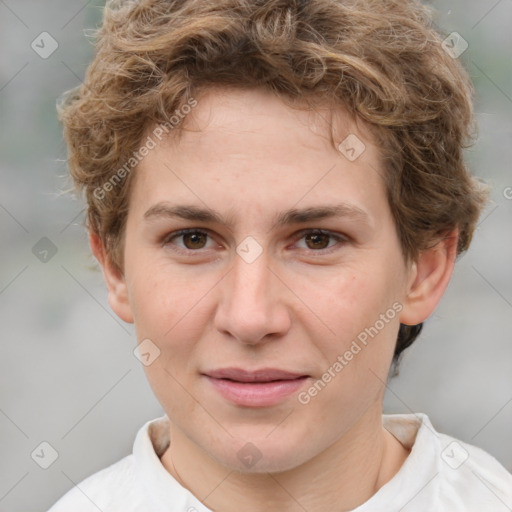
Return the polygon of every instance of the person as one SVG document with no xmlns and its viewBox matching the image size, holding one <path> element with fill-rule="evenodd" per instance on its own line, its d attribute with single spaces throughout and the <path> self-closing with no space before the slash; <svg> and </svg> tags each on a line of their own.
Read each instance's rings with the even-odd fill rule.
<svg viewBox="0 0 512 512">
<path fill-rule="evenodd" d="M 104 273 L 111 308 L 123 321 L 135 324 L 141 364 L 166 416 L 147 422 L 137 434 L 132 454 L 76 485 L 49 510 L 56 512 L 268 511 L 502 511 L 512 508 L 512 477 L 493 457 L 478 448 L 437 432 L 425 414 L 383 415 L 382 405 L 387 379 L 438 304 L 450 280 L 457 256 L 467 250 L 487 196 L 486 187 L 469 174 L 463 154 L 473 135 L 472 86 L 467 73 L 433 26 L 431 10 L 412 0 L 215 0 L 141 0 L 108 2 L 96 38 L 96 52 L 83 84 L 60 105 L 72 177 L 86 199 L 91 248 Z"/>
</svg>

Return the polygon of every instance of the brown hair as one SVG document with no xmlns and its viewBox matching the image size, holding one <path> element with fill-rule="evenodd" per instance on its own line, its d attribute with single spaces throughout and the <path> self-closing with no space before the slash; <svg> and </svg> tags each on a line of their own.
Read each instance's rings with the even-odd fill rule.
<svg viewBox="0 0 512 512">
<path fill-rule="evenodd" d="M 169 124 L 170 115 L 179 113 L 192 97 L 209 87 L 265 88 L 293 102 L 311 100 L 324 105 L 341 106 L 370 126 L 383 155 L 388 198 L 406 260 L 410 259 L 456 227 L 459 233 L 457 254 L 467 250 L 486 196 L 484 187 L 468 174 L 462 155 L 473 133 L 472 85 L 461 64 L 444 50 L 427 8 L 411 0 L 150 0 L 107 2 L 102 25 L 96 34 L 96 55 L 88 69 L 84 83 L 69 94 L 59 110 L 69 151 L 69 168 L 77 188 L 86 192 L 88 228 L 100 236 L 113 263 L 122 269 L 123 235 L 135 158 L 148 128 L 162 123 L 178 135 L 184 123 Z M 422 325 L 400 327 L 394 361 L 420 332 Z"/>
</svg>

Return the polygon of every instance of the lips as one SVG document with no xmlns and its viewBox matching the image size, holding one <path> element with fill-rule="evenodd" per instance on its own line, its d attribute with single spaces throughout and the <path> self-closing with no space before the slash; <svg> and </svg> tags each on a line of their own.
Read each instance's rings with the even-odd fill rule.
<svg viewBox="0 0 512 512">
<path fill-rule="evenodd" d="M 303 377 L 307 377 L 307 375 L 295 373 L 277 369 L 263 369 L 251 371 L 235 368 L 224 368 L 226 369 L 221 369 L 209 371 L 205 374 L 213 378 L 222 379 L 228 379 L 233 381 L 249 383 L 278 381 L 283 380 L 292 380 Z"/>
<path fill-rule="evenodd" d="M 266 407 L 279 404 L 299 390 L 310 377 L 309 375 L 292 372 L 284 370 L 269 368 L 260 369 L 251 371 L 237 368 L 224 368 L 208 371 L 204 375 L 213 388 L 226 400 L 238 406 L 251 407 Z"/>
</svg>

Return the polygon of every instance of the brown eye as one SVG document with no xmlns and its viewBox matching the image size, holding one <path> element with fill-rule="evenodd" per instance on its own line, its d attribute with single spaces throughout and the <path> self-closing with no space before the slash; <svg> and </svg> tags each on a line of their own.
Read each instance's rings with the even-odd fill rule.
<svg viewBox="0 0 512 512">
<path fill-rule="evenodd" d="M 196 249 L 201 249 L 205 247 L 208 237 L 206 233 L 200 232 L 189 232 L 191 233 L 186 233 L 182 235 L 183 243 L 186 248 L 191 250 Z"/>
<path fill-rule="evenodd" d="M 203 249 L 212 249 L 215 245 L 214 240 L 210 237 L 208 232 L 206 231 L 195 229 L 186 229 L 167 235 L 163 240 L 163 245 L 181 251 L 191 251 L 198 252 Z"/>
<path fill-rule="evenodd" d="M 295 246 L 302 250 L 309 251 L 311 254 L 316 252 L 320 256 L 342 248 L 348 241 L 348 238 L 340 233 L 333 232 L 319 229 L 308 229 L 300 232 L 300 237 Z"/>
<path fill-rule="evenodd" d="M 309 249 L 324 249 L 328 247 L 331 236 L 327 234 L 323 233 L 313 232 L 314 233 L 309 233 L 305 235 L 306 244 Z"/>
</svg>

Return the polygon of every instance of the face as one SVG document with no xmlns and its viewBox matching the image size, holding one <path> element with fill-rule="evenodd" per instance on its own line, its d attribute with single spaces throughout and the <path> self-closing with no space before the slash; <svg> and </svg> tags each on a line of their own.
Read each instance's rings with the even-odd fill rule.
<svg viewBox="0 0 512 512">
<path fill-rule="evenodd" d="M 327 112 L 311 113 L 293 109 L 267 92 L 209 90 L 185 121 L 187 128 L 180 140 L 170 139 L 151 150 L 138 167 L 131 195 L 126 228 L 122 284 L 127 295 L 113 307 L 126 320 L 135 322 L 138 341 L 150 339 L 161 354 L 145 369 L 151 386 L 174 426 L 192 443 L 224 466 L 249 471 L 240 454 L 253 450 L 262 457 L 253 471 L 275 471 L 293 468 L 319 454 L 381 412 L 383 391 L 401 318 L 406 313 L 413 268 L 405 263 L 387 200 L 380 157 L 368 134 L 340 110 L 335 117 L 336 145 L 351 135 L 341 152 L 331 146 Z"/>
</svg>

